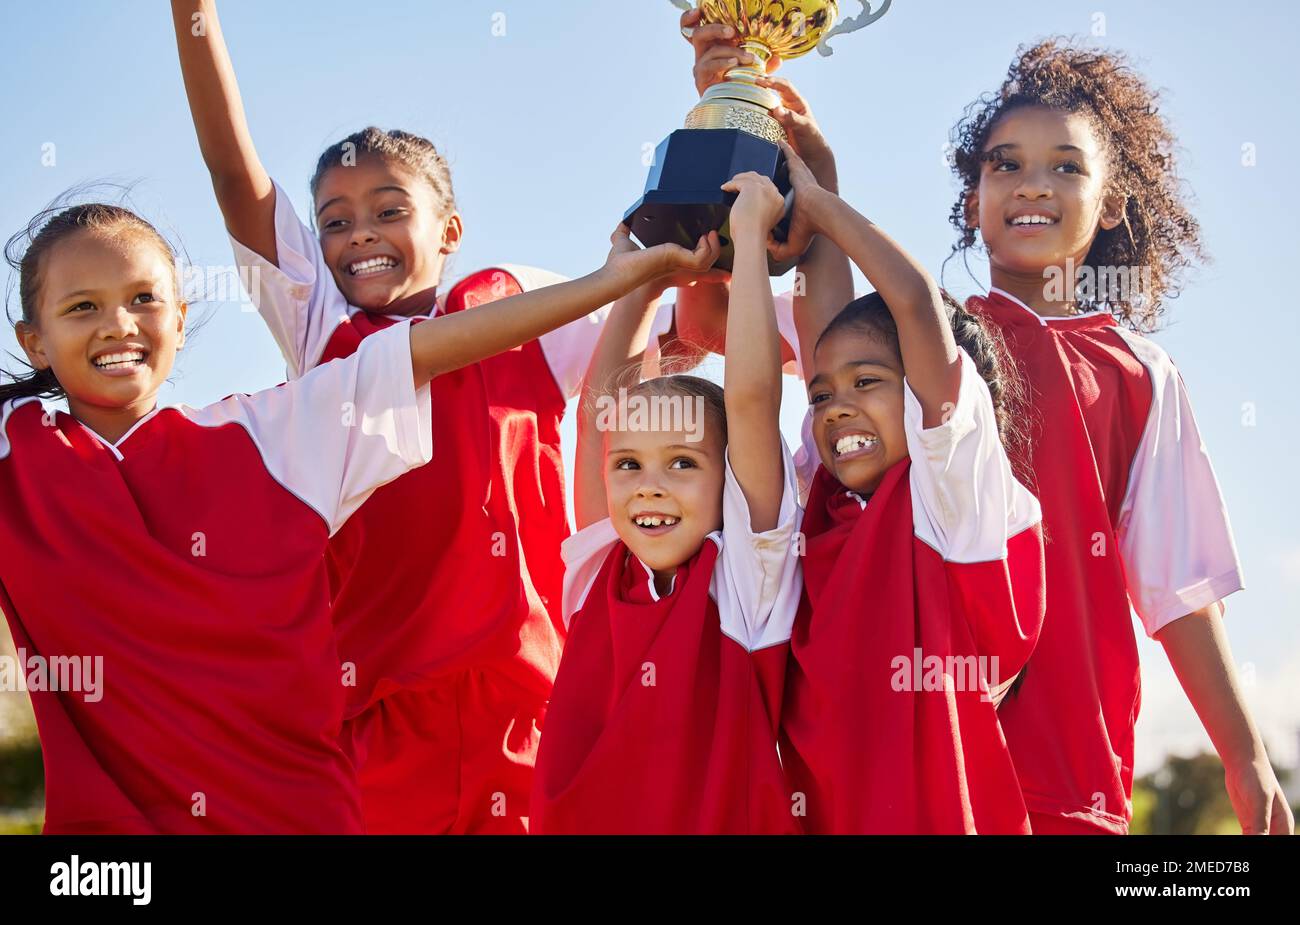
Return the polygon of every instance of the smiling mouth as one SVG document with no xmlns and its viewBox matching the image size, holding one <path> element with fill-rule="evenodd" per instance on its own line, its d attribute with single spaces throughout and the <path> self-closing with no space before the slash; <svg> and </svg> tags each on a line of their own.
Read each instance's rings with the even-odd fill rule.
<svg viewBox="0 0 1300 925">
<path fill-rule="evenodd" d="M 96 369 L 105 372 L 128 372 L 145 365 L 148 351 L 137 349 L 119 351 L 94 358 L 92 362 Z"/>
<path fill-rule="evenodd" d="M 1052 226 L 1059 223 L 1059 219 L 1050 216 L 1034 214 L 1019 216 L 1009 219 L 1007 223 L 1010 227 L 1021 229 L 1035 229 Z"/>
<path fill-rule="evenodd" d="M 851 459 L 869 455 L 874 452 L 880 445 L 879 439 L 876 435 L 861 433 L 843 435 L 836 439 L 833 445 L 833 455 L 836 460 Z"/>
<path fill-rule="evenodd" d="M 632 516 L 633 522 L 641 532 L 654 536 L 666 533 L 675 528 L 680 522 L 681 518 L 660 514 L 643 514 Z"/>
<path fill-rule="evenodd" d="M 397 267 L 398 261 L 391 257 L 383 256 L 360 261 L 356 261 L 348 265 L 347 271 L 350 276 L 357 278 L 363 278 L 375 275 Z"/>
</svg>

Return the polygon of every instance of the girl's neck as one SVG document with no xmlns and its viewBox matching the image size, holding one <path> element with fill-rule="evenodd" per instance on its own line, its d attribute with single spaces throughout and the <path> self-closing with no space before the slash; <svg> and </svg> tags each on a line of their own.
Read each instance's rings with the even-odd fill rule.
<svg viewBox="0 0 1300 925">
<path fill-rule="evenodd" d="M 661 598 L 669 595 L 672 591 L 674 586 L 675 576 L 677 568 L 662 570 L 652 570 L 654 585 L 656 594 Z"/>
<path fill-rule="evenodd" d="M 140 421 L 156 408 L 156 395 L 152 395 L 124 407 L 109 408 L 87 404 L 72 398 L 68 399 L 70 412 L 78 421 L 109 443 L 114 445 Z"/>
<path fill-rule="evenodd" d="M 437 312 L 438 298 L 437 285 L 397 300 L 382 309 L 377 313 L 390 316 L 411 317 L 419 317 L 432 316 Z"/>
<path fill-rule="evenodd" d="M 1056 300 L 1049 297 L 1049 289 L 1046 276 L 1042 272 L 1036 275 L 1015 273 L 994 267 L 990 272 L 992 286 L 1011 294 L 1041 317 L 1067 317 L 1079 313 L 1078 304 L 1072 299 L 1064 299 Z M 1062 287 L 1071 291 L 1073 287 Z"/>
</svg>

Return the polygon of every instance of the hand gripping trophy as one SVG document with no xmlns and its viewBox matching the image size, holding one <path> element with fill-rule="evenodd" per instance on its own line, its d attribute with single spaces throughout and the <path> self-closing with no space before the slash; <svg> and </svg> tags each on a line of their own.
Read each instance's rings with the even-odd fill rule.
<svg viewBox="0 0 1300 925">
<path fill-rule="evenodd" d="M 754 55 L 754 63 L 729 69 L 723 81 L 710 87 L 686 119 L 685 128 L 674 132 L 658 146 L 643 196 L 626 212 L 624 221 L 644 246 L 675 242 L 691 249 L 709 230 L 718 230 L 725 248 L 717 266 L 729 270 L 733 254 L 728 233 L 728 214 L 737 194 L 722 192 L 721 185 L 738 173 L 751 170 L 770 177 L 787 197 L 787 216 L 774 231 L 783 240 L 792 199 L 786 164 L 777 142 L 786 139 L 782 126 L 769 112 L 780 105 L 779 94 L 757 84 L 770 58 L 792 59 L 817 49 L 824 57 L 833 53 L 826 41 L 833 36 L 858 30 L 878 20 L 889 8 L 893 0 L 885 0 L 878 11 L 862 0 L 863 12 L 838 24 L 839 0 L 700 0 L 701 24 L 731 25 L 740 40 L 740 49 Z M 785 274 L 798 260 L 768 263 L 772 276 Z M 688 0 L 672 0 L 680 8 L 691 9 Z"/>
</svg>

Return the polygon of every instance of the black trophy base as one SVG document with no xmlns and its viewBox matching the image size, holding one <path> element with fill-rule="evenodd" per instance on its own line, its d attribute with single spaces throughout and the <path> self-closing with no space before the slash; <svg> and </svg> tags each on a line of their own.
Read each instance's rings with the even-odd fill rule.
<svg viewBox="0 0 1300 925">
<path fill-rule="evenodd" d="M 736 175 L 750 170 L 770 178 L 787 200 L 786 215 L 773 231 L 778 240 L 784 240 L 789 224 L 792 195 L 785 156 L 776 144 L 737 129 L 683 129 L 674 132 L 658 146 L 644 195 L 626 212 L 624 221 L 641 244 L 647 247 L 673 242 L 692 250 L 702 235 L 718 230 L 723 248 L 717 267 L 730 271 L 734 258 L 734 247 L 730 238 L 729 212 L 738 194 L 722 191 L 721 186 Z M 769 274 L 781 276 L 797 265 L 798 257 L 777 263 L 769 256 Z"/>
</svg>

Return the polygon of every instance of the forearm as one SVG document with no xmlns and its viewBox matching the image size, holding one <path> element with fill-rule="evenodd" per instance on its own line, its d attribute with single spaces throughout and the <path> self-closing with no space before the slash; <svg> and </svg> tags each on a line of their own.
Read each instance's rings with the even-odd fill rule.
<svg viewBox="0 0 1300 925">
<path fill-rule="evenodd" d="M 229 229 L 253 250 L 268 256 L 246 238 L 268 233 L 274 247 L 273 228 L 249 228 L 250 214 L 260 220 L 273 215 L 273 185 L 259 159 L 249 131 L 233 67 L 224 40 L 214 0 L 173 0 L 172 6 L 178 53 L 185 87 L 199 146 Z M 258 210 L 257 203 L 271 205 Z"/>
<path fill-rule="evenodd" d="M 799 344 L 799 354 L 805 366 L 810 365 L 813 351 L 819 336 L 831 322 L 853 300 L 853 281 L 849 258 L 833 241 L 823 235 L 818 235 L 798 268 L 802 285 L 796 284 L 793 304 L 795 325 Z"/>
<path fill-rule="evenodd" d="M 584 316 L 653 278 L 649 271 L 637 277 L 603 268 L 582 278 L 532 291 L 480 306 L 470 311 L 437 316 L 411 328 L 411 346 L 415 383 L 418 388 L 440 374 L 466 366 L 533 340 L 547 332 Z"/>
<path fill-rule="evenodd" d="M 728 426 L 729 457 L 733 471 L 749 506 L 751 528 L 757 533 L 773 529 L 779 519 L 783 473 L 779 416 L 781 397 L 781 344 L 776 322 L 763 237 L 737 239 L 727 320 L 727 341 L 734 346 L 742 343 L 745 349 L 733 349 L 727 359 L 724 374 L 724 394 Z"/>
<path fill-rule="evenodd" d="M 1242 765 L 1264 756 L 1264 746 L 1244 701 L 1221 616 L 1221 605 L 1217 603 L 1167 624 L 1154 636 L 1162 645 L 1181 685 L 1225 765 Z"/>
<path fill-rule="evenodd" d="M 820 228 L 860 269 L 888 306 L 896 326 L 905 373 L 923 409 L 923 427 L 937 426 L 957 399 L 960 385 L 960 369 L 957 349 L 938 287 L 932 276 L 883 231 L 837 197 L 823 197 L 819 204 Z"/>
<path fill-rule="evenodd" d="M 640 362 L 647 344 L 660 294 L 651 287 L 642 286 L 615 302 L 606 321 L 584 378 L 577 418 L 574 484 L 574 511 L 577 528 L 581 529 L 607 516 L 608 511 L 603 472 L 603 435 L 599 428 L 600 410 L 596 403 L 604 397 L 612 395 L 618 386 L 631 387 L 638 379 L 630 376 L 627 382 L 620 381 L 620 374 Z"/>
<path fill-rule="evenodd" d="M 779 406 L 781 387 L 781 344 L 775 321 L 775 311 L 767 265 L 766 252 L 761 242 L 743 242 L 737 241 L 726 323 L 726 340 L 733 345 L 744 344 L 744 349 L 733 350 L 725 364 L 724 379 L 728 408 L 768 407 L 775 400 L 774 407 Z"/>
</svg>

